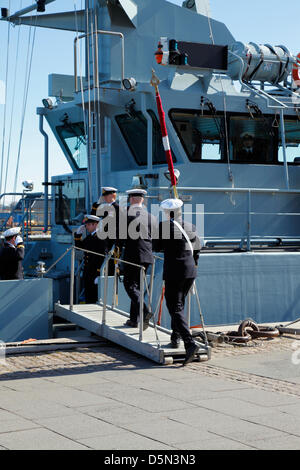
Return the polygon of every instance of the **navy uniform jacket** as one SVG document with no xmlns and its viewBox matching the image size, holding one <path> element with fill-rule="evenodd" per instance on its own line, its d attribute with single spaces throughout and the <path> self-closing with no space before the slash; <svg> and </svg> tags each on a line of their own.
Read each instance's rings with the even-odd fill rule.
<svg viewBox="0 0 300 470">
<path fill-rule="evenodd" d="M 127 228 L 126 239 L 118 241 L 124 246 L 124 253 L 123 258 L 125 261 L 129 261 L 136 264 L 141 264 L 146 263 L 153 264 L 152 239 L 153 231 L 157 231 L 157 223 L 156 218 L 149 213 L 144 206 L 129 206 L 127 213 Z M 125 264 L 125 269 L 129 266 Z M 125 225 L 124 221 L 122 225 Z"/>
<path fill-rule="evenodd" d="M 107 245 L 106 241 L 100 240 L 95 232 L 92 236 L 92 234 L 88 234 L 85 239 L 82 240 L 82 235 L 74 233 L 74 238 L 75 246 L 79 248 L 85 249 L 93 252 L 102 254 L 106 256 L 107 250 Z M 91 254 L 92 253 L 84 253 L 84 277 L 89 278 L 93 280 L 100 275 L 100 269 L 102 264 L 104 260 L 104 257 Z"/>
<path fill-rule="evenodd" d="M 24 278 L 22 263 L 25 253 L 24 245 L 20 244 L 16 247 L 14 247 L 5 241 L 3 246 L 0 252 L 0 276 L 1 280 L 20 280 Z"/>
<path fill-rule="evenodd" d="M 103 219 L 111 216 L 111 220 L 109 222 L 109 226 L 104 227 L 104 232 L 108 232 L 110 226 L 114 225 L 115 229 L 111 235 L 108 234 L 107 245 L 108 251 L 110 251 L 112 247 L 116 242 L 119 237 L 119 226 L 120 208 L 118 203 L 114 202 L 111 204 L 106 204 L 107 208 L 104 206 L 103 210 L 100 215 L 97 212 L 98 207 L 102 204 L 105 204 L 105 202 L 100 204 L 98 202 L 94 202 L 90 214 L 93 215 L 97 215 Z"/>
<path fill-rule="evenodd" d="M 193 253 L 192 253 L 184 236 L 176 225 L 174 225 L 173 220 L 168 220 L 159 223 L 158 239 L 154 241 L 154 251 L 164 251 L 164 259 L 163 280 L 177 280 L 193 278 L 197 278 L 197 270 L 196 265 L 198 261 L 201 246 L 199 237 L 197 236 L 195 226 L 189 223 L 180 223 L 186 232 L 193 246 Z"/>
</svg>

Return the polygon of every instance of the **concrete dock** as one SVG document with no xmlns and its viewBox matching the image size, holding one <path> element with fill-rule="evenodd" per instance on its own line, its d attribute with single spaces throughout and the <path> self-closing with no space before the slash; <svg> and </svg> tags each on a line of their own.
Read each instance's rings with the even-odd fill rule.
<svg viewBox="0 0 300 470">
<path fill-rule="evenodd" d="M 257 341 L 246 347 L 236 347 L 225 345 L 213 348 L 211 361 L 202 363 L 195 362 L 183 368 L 180 364 L 159 365 L 132 352 L 96 337 L 86 338 L 71 349 L 63 349 L 63 338 L 61 349 L 36 352 L 27 352 L 19 348 L 17 353 L 10 352 L 0 363 L 0 449 L 67 449 L 142 450 L 263 449 L 300 449 L 300 343 L 296 336 L 287 336 L 268 341 Z"/>
</svg>

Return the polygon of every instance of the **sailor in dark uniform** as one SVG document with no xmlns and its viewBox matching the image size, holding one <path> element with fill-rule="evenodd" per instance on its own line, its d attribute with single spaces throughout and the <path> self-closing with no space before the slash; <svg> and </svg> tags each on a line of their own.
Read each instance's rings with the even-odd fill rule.
<svg viewBox="0 0 300 470">
<path fill-rule="evenodd" d="M 240 135 L 241 141 L 241 147 L 237 152 L 236 160 L 246 162 L 250 163 L 253 162 L 253 163 L 261 161 L 261 156 L 262 152 L 255 143 L 254 137 L 251 133 L 245 132 Z"/>
<path fill-rule="evenodd" d="M 131 189 L 126 192 L 129 198 L 129 206 L 127 214 L 127 231 L 125 240 L 123 241 L 124 249 L 123 260 L 129 262 L 144 266 L 145 270 L 153 263 L 152 242 L 152 233 L 156 228 L 157 221 L 147 210 L 143 204 L 146 191 L 142 189 Z M 140 268 L 124 263 L 124 286 L 127 293 L 131 300 L 130 319 L 124 324 L 131 327 L 137 327 L 140 304 Z M 143 308 L 144 314 L 143 326 L 145 330 L 149 325 L 149 321 L 152 315 L 145 303 Z"/>
<path fill-rule="evenodd" d="M 80 226 L 74 235 L 75 246 L 87 250 L 104 255 L 107 253 L 107 245 L 105 240 L 100 240 L 97 235 L 97 228 L 100 218 L 94 215 L 86 215 L 84 225 Z M 83 274 L 85 294 L 85 300 L 87 304 L 96 303 L 98 299 L 98 282 L 100 274 L 100 270 L 104 260 L 104 256 L 99 256 L 89 253 L 84 253 L 84 269 Z M 86 229 L 88 235 L 82 240 L 82 236 Z"/>
<path fill-rule="evenodd" d="M 98 201 L 93 203 L 91 211 L 91 214 L 100 217 L 102 220 L 102 226 L 100 231 L 103 235 L 103 238 L 107 238 L 107 248 L 109 252 L 114 245 L 115 245 L 119 236 L 119 217 L 120 209 L 119 205 L 116 201 L 117 195 L 117 189 L 113 187 L 104 186 L 101 190 L 101 196 Z M 99 237 L 99 230 L 98 235 Z"/>
<path fill-rule="evenodd" d="M 165 282 L 165 298 L 168 310 L 171 317 L 171 326 L 172 330 L 171 339 L 171 346 L 178 349 L 181 337 L 183 341 L 186 351 L 185 365 L 192 360 L 199 349 L 192 337 L 184 313 L 185 299 L 197 275 L 197 271 L 196 267 L 201 246 L 199 237 L 197 236 L 195 226 L 189 223 L 182 221 L 182 216 L 181 207 L 183 203 L 180 199 L 167 199 L 161 203 L 161 207 L 165 212 L 167 219 L 159 224 L 158 239 L 154 241 L 153 245 L 154 251 L 164 251 L 164 259 L 163 278 Z"/>
<path fill-rule="evenodd" d="M 25 252 L 23 241 L 20 235 L 20 227 L 14 227 L 7 230 L 3 233 L 4 239 L 4 245 L 0 251 L 0 280 L 20 280 L 24 278 L 22 263 L 24 258 Z"/>
</svg>

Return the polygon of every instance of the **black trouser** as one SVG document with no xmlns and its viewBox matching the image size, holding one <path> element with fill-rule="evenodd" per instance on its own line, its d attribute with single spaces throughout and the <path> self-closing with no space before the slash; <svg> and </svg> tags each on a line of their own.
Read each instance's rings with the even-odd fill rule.
<svg viewBox="0 0 300 470">
<path fill-rule="evenodd" d="M 98 285 L 94 284 L 95 277 L 91 277 L 87 276 L 88 277 L 84 277 L 84 283 L 85 297 L 85 301 L 87 304 L 96 303 L 98 299 Z"/>
<path fill-rule="evenodd" d="M 185 347 L 187 347 L 194 342 L 188 326 L 184 312 L 185 299 L 194 281 L 194 277 L 189 279 L 175 280 L 165 280 L 165 298 L 168 310 L 170 314 L 171 318 L 171 327 L 172 329 L 171 340 L 175 340 L 181 337 L 185 344 Z"/>
<path fill-rule="evenodd" d="M 94 283 L 95 279 L 99 276 L 100 276 L 100 272 L 96 269 L 101 269 L 101 267 L 104 261 L 104 258 L 100 256 L 96 258 L 99 258 L 98 263 L 96 267 L 90 268 L 86 267 L 83 273 L 84 287 L 85 297 L 85 301 L 87 304 L 96 303 L 98 300 L 98 285 Z"/>
<path fill-rule="evenodd" d="M 140 268 L 133 266 L 125 265 L 124 272 L 124 287 L 127 293 L 131 300 L 130 315 L 130 321 L 137 322 L 139 316 L 140 302 Z M 143 311 L 145 316 L 149 311 L 147 306 L 144 302 Z M 141 263 L 142 266 L 144 266 L 146 271 L 150 263 Z"/>
</svg>

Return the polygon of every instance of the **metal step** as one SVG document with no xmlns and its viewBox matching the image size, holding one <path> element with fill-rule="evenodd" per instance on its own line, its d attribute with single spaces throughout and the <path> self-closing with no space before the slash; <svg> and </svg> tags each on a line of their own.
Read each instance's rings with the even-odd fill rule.
<svg viewBox="0 0 300 470">
<path fill-rule="evenodd" d="M 80 304 L 74 305 L 72 311 L 68 305 L 55 304 L 55 314 L 85 329 L 111 341 L 123 347 L 148 358 L 160 364 L 171 364 L 175 361 L 180 360 L 184 360 L 185 352 L 183 341 L 178 349 L 175 349 L 170 346 L 170 331 L 157 327 L 157 339 L 154 327 L 150 324 L 149 328 L 143 332 L 143 340 L 140 341 L 138 328 L 130 328 L 124 325 L 129 316 L 126 312 L 114 309 L 106 308 L 106 324 L 102 323 L 102 318 L 103 306 L 95 304 Z M 202 361 L 210 359 L 211 348 L 199 342 L 199 350 L 194 360 Z"/>
</svg>

